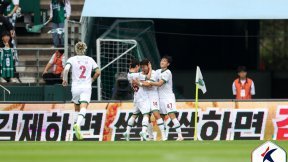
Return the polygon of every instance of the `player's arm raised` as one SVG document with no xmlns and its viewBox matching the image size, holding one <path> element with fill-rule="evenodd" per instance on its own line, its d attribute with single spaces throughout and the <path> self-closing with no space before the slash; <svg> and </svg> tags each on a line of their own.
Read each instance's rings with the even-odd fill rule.
<svg viewBox="0 0 288 162">
<path fill-rule="evenodd" d="M 67 64 L 66 65 L 63 72 L 63 80 L 62 84 L 63 86 L 67 86 L 68 84 L 68 74 L 71 67 L 71 64 L 69 63 Z"/>
</svg>

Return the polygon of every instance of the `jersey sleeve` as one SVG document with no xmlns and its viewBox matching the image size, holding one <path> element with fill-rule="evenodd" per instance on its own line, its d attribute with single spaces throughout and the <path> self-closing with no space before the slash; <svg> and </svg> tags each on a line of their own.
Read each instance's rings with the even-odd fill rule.
<svg viewBox="0 0 288 162">
<path fill-rule="evenodd" d="M 236 95 L 237 94 L 236 89 L 235 82 L 233 82 L 232 87 L 233 96 L 234 95 Z"/>
<path fill-rule="evenodd" d="M 65 56 L 63 56 L 62 59 L 62 65 L 64 68 L 66 64 L 65 60 Z"/>
<path fill-rule="evenodd" d="M 151 77 L 150 80 L 154 82 L 156 82 L 158 79 L 157 72 L 156 71 L 152 71 Z"/>
<path fill-rule="evenodd" d="M 14 49 L 10 50 L 12 51 L 12 56 L 14 61 L 17 59 L 16 54 Z"/>
<path fill-rule="evenodd" d="M 73 58 L 69 58 L 66 63 L 65 65 L 70 64 L 72 68 L 73 61 Z"/>
<path fill-rule="evenodd" d="M 167 71 L 166 71 L 162 73 L 161 72 L 160 79 L 161 81 L 162 79 L 165 83 L 169 81 L 169 78 L 171 74 Z"/>
<path fill-rule="evenodd" d="M 139 80 L 141 81 L 145 81 L 147 76 L 142 73 L 139 73 Z"/>
<path fill-rule="evenodd" d="M 69 0 L 67 1 L 66 1 L 65 5 L 66 15 L 64 16 L 69 17 L 71 16 L 71 4 Z"/>
<path fill-rule="evenodd" d="M 132 73 L 128 73 L 127 76 L 128 81 L 131 83 L 133 78 L 132 75 Z"/>
<path fill-rule="evenodd" d="M 53 64 L 55 56 L 55 54 L 53 54 L 49 61 L 49 64 Z"/>
<path fill-rule="evenodd" d="M 93 61 L 95 60 L 91 58 L 92 65 L 92 69 L 95 70 L 99 68 L 99 67 L 95 61 Z"/>
<path fill-rule="evenodd" d="M 255 91 L 255 86 L 253 81 L 252 80 L 251 91 L 251 95 L 255 95 L 256 94 Z"/>
</svg>

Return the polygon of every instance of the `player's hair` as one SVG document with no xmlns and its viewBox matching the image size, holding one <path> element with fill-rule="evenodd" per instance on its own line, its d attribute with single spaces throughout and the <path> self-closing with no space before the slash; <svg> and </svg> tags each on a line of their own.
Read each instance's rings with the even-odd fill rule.
<svg viewBox="0 0 288 162">
<path fill-rule="evenodd" d="M 172 58 L 173 57 L 166 55 L 162 57 L 162 59 L 166 59 L 170 65 L 172 62 Z"/>
<path fill-rule="evenodd" d="M 242 72 L 247 72 L 247 68 L 244 66 L 239 66 L 237 69 L 237 73 Z"/>
<path fill-rule="evenodd" d="M 77 55 L 85 55 L 87 49 L 87 45 L 83 42 L 78 42 L 75 46 L 75 51 Z"/>
<path fill-rule="evenodd" d="M 147 65 L 147 67 L 150 61 L 147 59 L 143 59 L 140 63 L 140 65 Z"/>
<path fill-rule="evenodd" d="M 140 64 L 138 60 L 134 59 L 132 59 L 129 65 L 131 67 L 129 68 L 134 68 L 138 65 Z"/>
</svg>

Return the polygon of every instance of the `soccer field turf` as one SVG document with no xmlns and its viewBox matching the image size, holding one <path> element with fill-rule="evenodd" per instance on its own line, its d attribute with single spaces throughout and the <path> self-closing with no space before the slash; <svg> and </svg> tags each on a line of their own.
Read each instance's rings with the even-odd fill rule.
<svg viewBox="0 0 288 162">
<path fill-rule="evenodd" d="M 249 162 L 250 160 L 251 151 L 266 141 L 195 141 L 186 141 L 182 142 L 170 141 L 168 142 L 0 142 L 0 161 L 3 162 L 69 162 L 114 162 L 118 161 L 121 162 L 147 162 L 151 161 L 164 162 L 170 161 L 183 162 Z M 275 141 L 276 144 L 287 150 L 288 148 L 288 141 L 282 141 L 284 142 Z"/>
</svg>

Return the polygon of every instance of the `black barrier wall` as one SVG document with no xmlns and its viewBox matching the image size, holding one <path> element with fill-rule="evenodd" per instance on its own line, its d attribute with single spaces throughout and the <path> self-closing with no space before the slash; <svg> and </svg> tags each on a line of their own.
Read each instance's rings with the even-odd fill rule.
<svg viewBox="0 0 288 162">
<path fill-rule="evenodd" d="M 12 92 L 9 96 L 6 92 L 5 97 L 5 101 L 70 101 L 71 97 L 70 86 L 64 88 L 62 85 L 46 86 L 48 85 L 36 86 L 14 86 L 4 85 Z M 233 71 L 228 72 L 214 71 L 206 71 L 205 68 L 202 68 L 205 83 L 207 87 L 207 92 L 204 96 L 200 90 L 199 95 L 199 99 L 234 99 L 234 96 L 232 94 L 232 84 L 237 74 Z M 195 78 L 196 68 L 195 71 L 172 71 L 173 74 L 174 90 L 177 99 L 195 99 Z M 250 72 L 249 75 L 254 81 L 256 89 L 256 95 L 253 97 L 256 99 L 267 99 L 271 98 L 271 73 L 267 72 Z M 92 94 L 92 100 L 97 100 L 97 89 L 93 87 Z M 0 90 L 0 101 L 4 101 L 3 90 Z"/>
<path fill-rule="evenodd" d="M 235 98 L 232 93 L 232 85 L 234 80 L 236 79 L 237 75 L 235 71 L 229 71 L 225 72 L 221 71 L 206 71 L 203 66 L 202 72 L 207 89 L 207 92 L 204 96 L 200 90 L 199 93 L 199 98 L 206 99 L 233 99 Z M 187 71 L 172 71 L 173 75 L 174 87 L 175 93 L 178 99 L 182 99 L 195 98 L 195 84 L 196 66 L 195 70 Z M 271 72 L 249 72 L 248 77 L 252 78 L 255 84 L 256 94 L 254 97 L 256 99 L 267 99 L 272 98 L 271 93 Z"/>
</svg>

